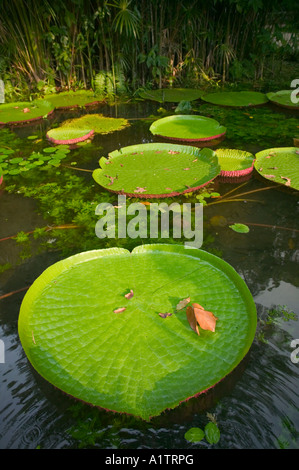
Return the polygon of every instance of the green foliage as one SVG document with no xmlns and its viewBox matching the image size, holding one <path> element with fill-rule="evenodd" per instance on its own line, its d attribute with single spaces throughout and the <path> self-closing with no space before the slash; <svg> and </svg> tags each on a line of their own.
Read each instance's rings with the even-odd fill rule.
<svg viewBox="0 0 299 470">
<path fill-rule="evenodd" d="M 205 425 L 204 430 L 198 427 L 194 427 L 189 429 L 185 434 L 185 439 L 192 443 L 197 443 L 201 441 L 205 438 L 208 443 L 212 445 L 217 444 L 220 439 L 220 432 L 216 421 L 214 416 L 207 414 L 209 418 L 210 416 L 210 421 Z"/>
<path fill-rule="evenodd" d="M 249 227 L 247 225 L 239 223 L 234 223 L 233 225 L 229 225 L 229 229 L 230 228 L 234 231 L 238 233 L 248 233 L 249 231 Z"/>
</svg>

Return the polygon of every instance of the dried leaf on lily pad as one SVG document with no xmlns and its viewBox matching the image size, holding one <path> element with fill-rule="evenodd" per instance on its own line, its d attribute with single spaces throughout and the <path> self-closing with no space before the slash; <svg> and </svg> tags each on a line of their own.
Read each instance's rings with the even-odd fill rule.
<svg viewBox="0 0 299 470">
<path fill-rule="evenodd" d="M 195 331 L 199 336 L 199 331 L 196 318 L 194 313 L 194 309 L 192 306 L 188 306 L 186 310 L 186 313 L 187 319 L 193 331 Z"/>
<path fill-rule="evenodd" d="M 190 297 L 187 298 L 182 300 L 177 304 L 176 309 L 176 310 L 180 310 L 184 308 L 188 305 L 189 302 L 190 304 Z"/>
<path fill-rule="evenodd" d="M 115 313 L 121 313 L 125 311 L 126 309 L 126 307 L 122 307 L 122 308 L 115 309 L 114 312 Z"/>
<path fill-rule="evenodd" d="M 163 243 L 137 246 L 131 251 L 116 247 L 79 253 L 53 264 L 35 280 L 23 299 L 18 322 L 18 331 L 20 340 L 28 359 L 36 371 L 53 386 L 79 400 L 107 410 L 132 415 L 147 420 L 179 405 L 184 401 L 214 386 L 236 368 L 249 350 L 255 337 L 257 318 L 254 300 L 244 281 L 232 267 L 222 259 L 202 250 L 180 245 Z M 200 337 L 192 331 L 186 318 L 185 310 L 175 311 L 175 305 L 187 295 L 196 301 L 200 291 L 204 296 L 200 303 L 213 312 L 221 312 L 221 328 L 216 327 L 216 333 L 200 331 Z M 123 298 L 131 287 L 134 291 L 134 297 L 130 300 Z M 158 313 L 173 313 L 171 317 L 163 319 Z M 124 308 L 119 315 L 112 313 Z M 32 338 L 33 330 L 35 343 Z"/>
<path fill-rule="evenodd" d="M 172 316 L 172 313 L 168 312 L 166 313 L 159 313 L 159 316 L 163 318 L 168 318 L 166 317 Z"/>
<path fill-rule="evenodd" d="M 132 289 L 131 289 L 129 293 L 125 294 L 125 296 L 127 299 L 131 299 L 134 295 L 134 293 Z"/>
<path fill-rule="evenodd" d="M 215 332 L 216 325 L 216 321 L 219 319 L 211 312 L 206 310 L 200 305 L 196 303 L 192 304 L 192 305 L 194 309 L 194 314 L 197 321 L 200 327 L 205 330 L 209 330 L 213 332 Z"/>
</svg>

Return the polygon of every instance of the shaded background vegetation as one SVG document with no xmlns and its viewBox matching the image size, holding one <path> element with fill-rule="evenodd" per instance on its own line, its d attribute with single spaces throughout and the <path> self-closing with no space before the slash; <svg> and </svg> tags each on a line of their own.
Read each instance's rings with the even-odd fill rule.
<svg viewBox="0 0 299 470">
<path fill-rule="evenodd" d="M 298 55 L 298 27 L 299 9 L 297 0 L 183 0 L 69 0 L 0 0 L 0 78 L 5 81 L 7 101 L 29 95 L 31 98 L 56 89 L 79 88 L 107 89 L 114 94 L 131 93 L 141 87 L 218 85 L 227 82 L 241 81 L 267 83 L 268 90 L 279 81 L 289 87 L 290 79 L 296 78 L 296 72 L 290 78 L 290 69 L 296 70 Z"/>
</svg>

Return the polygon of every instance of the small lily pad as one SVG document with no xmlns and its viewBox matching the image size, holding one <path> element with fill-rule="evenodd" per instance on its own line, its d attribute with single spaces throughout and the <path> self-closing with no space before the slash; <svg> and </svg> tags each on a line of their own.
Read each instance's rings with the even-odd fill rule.
<svg viewBox="0 0 299 470">
<path fill-rule="evenodd" d="M 215 423 L 211 422 L 210 422 L 208 423 L 207 423 L 204 429 L 204 431 L 205 437 L 210 444 L 216 444 L 219 442 L 220 438 L 220 432 L 218 427 Z"/>
<path fill-rule="evenodd" d="M 250 229 L 249 228 L 247 225 L 240 223 L 236 223 L 232 225 L 229 225 L 229 229 L 230 228 L 234 231 L 240 233 L 248 233 Z"/>
<path fill-rule="evenodd" d="M 186 440 L 193 443 L 200 442 L 205 436 L 205 432 L 200 428 L 196 427 L 192 427 L 186 432 L 184 436 Z"/>
</svg>

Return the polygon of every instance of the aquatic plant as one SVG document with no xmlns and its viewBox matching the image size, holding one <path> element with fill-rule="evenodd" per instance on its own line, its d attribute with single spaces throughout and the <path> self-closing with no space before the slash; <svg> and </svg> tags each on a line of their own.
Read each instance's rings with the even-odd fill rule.
<svg viewBox="0 0 299 470">
<path fill-rule="evenodd" d="M 154 121 L 150 127 L 150 132 L 155 135 L 169 139 L 188 142 L 205 141 L 213 140 L 224 136 L 226 132 L 226 127 L 222 126 L 215 120 L 207 117 L 195 115 L 172 115 Z"/>
<path fill-rule="evenodd" d="M 87 90 L 81 90 L 75 91 L 69 90 L 71 91 L 67 91 L 58 93 L 54 93 L 47 95 L 43 98 L 48 101 L 57 109 L 64 109 L 78 107 L 84 107 L 99 104 L 102 100 L 102 98 L 97 96 L 93 91 Z"/>
<path fill-rule="evenodd" d="M 177 88 L 164 88 L 162 89 L 148 90 L 140 92 L 139 94 L 143 99 L 147 99 L 157 101 L 161 103 L 166 102 L 192 101 L 197 100 L 203 95 L 204 91 L 199 89 Z"/>
<path fill-rule="evenodd" d="M 267 98 L 273 103 L 284 108 L 295 109 L 299 109 L 299 103 L 296 103 L 290 99 L 293 92 L 293 90 L 280 90 L 282 91 L 275 92 L 271 92 L 267 93 Z"/>
<path fill-rule="evenodd" d="M 241 150 L 235 149 L 224 149 L 220 148 L 215 150 L 221 169 L 220 176 L 229 177 L 239 177 L 250 174 L 253 170 L 254 161 L 254 157 L 252 153 Z"/>
<path fill-rule="evenodd" d="M 132 414 L 147 420 L 166 409 L 178 406 L 180 402 L 213 386 L 235 368 L 250 348 L 255 334 L 256 324 L 256 309 L 251 295 L 244 281 L 229 264 L 206 252 L 178 245 L 141 245 L 131 252 L 118 248 L 83 252 L 58 262 L 46 269 L 28 290 L 21 305 L 19 320 L 19 335 L 26 354 L 35 369 L 48 381 L 68 394 L 81 400 L 106 409 Z M 189 303 L 199 302 L 217 317 L 215 332 L 200 327 L 200 334 L 195 334 L 188 322 L 186 312 Z"/>
<path fill-rule="evenodd" d="M 114 118 L 106 117 L 100 114 L 87 114 L 78 118 L 66 120 L 57 128 L 50 129 L 47 133 L 47 137 L 51 142 L 59 144 L 70 144 L 80 142 L 87 140 L 95 134 L 106 134 L 121 130 L 129 125 L 128 119 L 120 118 Z"/>
<path fill-rule="evenodd" d="M 220 172 L 217 158 L 211 149 L 200 149 L 196 147 L 162 143 L 149 143 L 125 147 L 110 153 L 108 158 L 100 158 L 100 168 L 93 171 L 93 179 L 103 187 L 111 191 L 128 195 L 132 197 L 150 198 L 174 196 L 196 190 L 213 180 Z"/>
<path fill-rule="evenodd" d="M 38 100 L 31 102 L 16 102 L 12 103 L 0 104 L 0 124 L 11 125 L 21 125 L 30 122 L 40 120 L 48 116 L 53 113 L 54 107 L 49 101 L 43 100 Z"/>
<path fill-rule="evenodd" d="M 299 150 L 294 147 L 281 147 L 277 148 L 270 148 L 256 153 L 256 158 L 254 166 L 257 171 L 262 177 L 274 182 L 294 189 L 299 190 Z"/>
<path fill-rule="evenodd" d="M 221 106 L 240 107 L 249 107 L 256 106 L 264 104 L 268 102 L 268 97 L 264 94 L 259 92 L 247 91 L 234 91 L 236 92 L 228 91 L 223 91 L 221 92 L 209 93 L 202 96 L 201 99 L 207 102 L 217 105 Z"/>
</svg>

